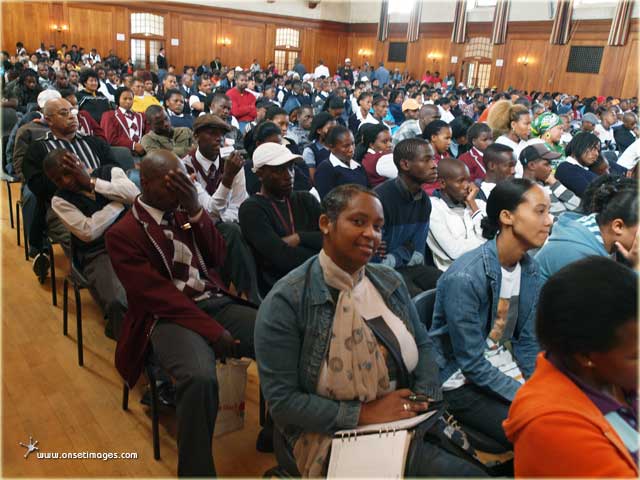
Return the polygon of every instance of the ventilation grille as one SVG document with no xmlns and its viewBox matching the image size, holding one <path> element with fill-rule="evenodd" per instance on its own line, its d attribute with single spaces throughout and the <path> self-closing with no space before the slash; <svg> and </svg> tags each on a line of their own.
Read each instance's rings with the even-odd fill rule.
<svg viewBox="0 0 640 480">
<path fill-rule="evenodd" d="M 571 48 L 567 68 L 567 72 L 599 74 L 604 48 L 605 47 L 598 46 L 573 46 Z"/>
</svg>

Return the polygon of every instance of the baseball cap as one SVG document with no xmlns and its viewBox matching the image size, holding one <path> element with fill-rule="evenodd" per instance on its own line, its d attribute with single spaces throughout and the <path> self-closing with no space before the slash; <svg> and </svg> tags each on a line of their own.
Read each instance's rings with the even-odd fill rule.
<svg viewBox="0 0 640 480">
<path fill-rule="evenodd" d="M 253 154 L 253 166 L 252 171 L 255 172 L 264 166 L 279 166 L 295 160 L 301 159 L 302 157 L 294 154 L 284 146 L 280 144 L 270 142 L 266 142 L 257 147 Z"/>
<path fill-rule="evenodd" d="M 421 108 L 420 104 L 414 99 L 413 98 L 409 98 L 404 101 L 402 105 L 402 110 L 403 112 L 409 110 L 417 110 Z"/>
<path fill-rule="evenodd" d="M 210 114 L 205 114 L 197 117 L 193 124 L 193 128 L 192 129 L 195 134 L 200 128 L 209 127 L 219 129 L 228 132 L 232 129 L 230 127 L 223 119 L 216 115 Z"/>
<path fill-rule="evenodd" d="M 369 80 L 368 77 L 364 76 L 363 76 L 358 80 L 365 82 L 367 82 Z"/>
<path fill-rule="evenodd" d="M 57 90 L 50 89 L 46 89 L 39 93 L 37 97 L 37 102 L 39 109 L 43 109 L 45 105 L 49 100 L 58 99 L 62 98 L 60 92 Z"/>
<path fill-rule="evenodd" d="M 530 162 L 542 159 L 547 160 L 553 160 L 561 157 L 561 154 L 550 150 L 542 143 L 535 143 L 524 148 L 520 154 L 519 159 L 523 166 L 525 166 Z"/>
<path fill-rule="evenodd" d="M 595 125 L 599 124 L 599 121 L 596 115 L 590 112 L 583 115 L 582 121 L 585 122 L 585 121 L 591 123 Z"/>
</svg>

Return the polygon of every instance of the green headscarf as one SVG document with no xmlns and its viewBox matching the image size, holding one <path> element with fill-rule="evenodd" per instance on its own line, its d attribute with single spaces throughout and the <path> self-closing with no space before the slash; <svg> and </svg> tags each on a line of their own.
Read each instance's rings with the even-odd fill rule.
<svg viewBox="0 0 640 480">
<path fill-rule="evenodd" d="M 545 112 L 539 116 L 532 122 L 531 126 L 531 130 L 532 134 L 538 137 L 542 136 L 545 132 L 554 127 L 562 124 L 561 118 L 557 115 L 553 113 L 549 112 Z"/>
</svg>

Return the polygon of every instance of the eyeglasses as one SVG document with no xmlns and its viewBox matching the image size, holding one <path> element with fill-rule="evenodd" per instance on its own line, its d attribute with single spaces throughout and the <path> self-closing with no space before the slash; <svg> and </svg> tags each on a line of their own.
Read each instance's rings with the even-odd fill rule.
<svg viewBox="0 0 640 480">
<path fill-rule="evenodd" d="M 75 116 L 79 115 L 78 114 L 78 109 L 73 108 L 70 110 L 61 110 L 57 112 L 57 115 L 62 117 L 65 118 L 69 117 L 70 115 Z"/>
</svg>

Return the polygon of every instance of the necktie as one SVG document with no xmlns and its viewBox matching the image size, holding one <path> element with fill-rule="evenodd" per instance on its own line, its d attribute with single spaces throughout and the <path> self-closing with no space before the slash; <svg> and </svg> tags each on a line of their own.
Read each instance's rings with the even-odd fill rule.
<svg viewBox="0 0 640 480">
<path fill-rule="evenodd" d="M 209 195 L 213 195 L 218 187 L 220 176 L 221 169 L 216 168 L 215 164 L 212 164 L 209 170 L 207 178 L 207 183 L 206 190 Z"/>
<path fill-rule="evenodd" d="M 174 212 L 172 211 L 165 211 L 163 215 L 161 223 L 161 225 L 166 225 L 172 227 L 176 226 L 175 225 L 175 219 Z"/>
</svg>

